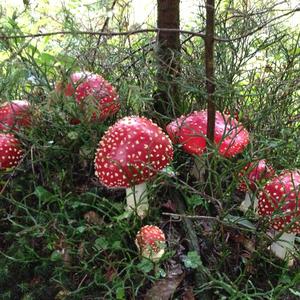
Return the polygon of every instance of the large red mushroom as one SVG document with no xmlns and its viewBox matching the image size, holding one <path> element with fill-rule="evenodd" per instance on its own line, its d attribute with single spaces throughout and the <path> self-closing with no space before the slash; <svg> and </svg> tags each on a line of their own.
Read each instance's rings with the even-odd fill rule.
<svg viewBox="0 0 300 300">
<path fill-rule="evenodd" d="M 162 130 L 162 129 L 150 120 L 144 117 L 131 116 L 123 118 L 109 128 L 99 143 L 95 159 L 95 174 L 103 184 L 109 187 L 117 187 L 126 188 L 127 198 L 127 209 L 135 211 L 141 218 L 145 215 L 148 209 L 148 203 L 145 182 L 154 176 L 172 161 L 173 155 L 173 150 L 171 142 L 167 135 Z"/>
<path fill-rule="evenodd" d="M 93 120 L 103 121 L 118 112 L 120 106 L 119 97 L 114 87 L 100 75 L 88 72 L 77 72 L 70 75 L 70 80 L 64 88 L 61 83 L 56 85 L 56 90 L 60 92 L 63 89 L 65 96 L 74 96 L 80 108 L 88 115 L 88 111 L 92 111 L 91 118 Z"/>
<path fill-rule="evenodd" d="M 182 116 L 168 124 L 166 129 L 172 141 L 177 144 L 181 144 L 185 152 L 199 157 L 206 151 L 207 136 L 207 110 L 200 111 L 196 111 L 186 116 Z M 249 142 L 249 133 L 243 126 L 234 119 L 227 115 L 216 111 L 215 128 L 215 133 L 214 140 L 220 154 L 225 157 L 232 157 L 243 151 Z M 201 179 L 203 172 L 203 164 L 200 159 L 197 159 L 193 172 L 196 178 Z"/>
<path fill-rule="evenodd" d="M 0 133 L 0 170 L 6 170 L 14 167 L 18 165 L 23 156 L 23 152 L 21 148 L 19 140 L 14 137 L 14 135 L 7 133 Z"/>
<path fill-rule="evenodd" d="M 272 166 L 267 163 L 265 159 L 260 160 L 251 162 L 246 165 L 243 170 L 239 172 L 239 177 L 240 181 L 237 189 L 242 192 L 245 192 L 245 200 L 241 203 L 240 208 L 241 211 L 246 212 L 253 202 L 254 211 L 256 210 L 258 202 L 256 195 L 257 191 L 263 182 L 271 178 L 275 175 L 275 171 Z"/>
<path fill-rule="evenodd" d="M 278 257 L 282 259 L 289 259 L 289 264 L 293 264 L 289 254 L 294 251 L 294 242 L 296 234 L 300 234 L 300 170 L 295 170 L 293 171 L 285 171 L 268 182 L 260 193 L 258 203 L 258 215 L 269 218 L 271 227 L 275 230 L 275 235 L 281 233 L 279 240 L 273 242 L 270 248 L 273 253 Z"/>
<path fill-rule="evenodd" d="M 159 227 L 152 225 L 147 225 L 142 227 L 139 231 L 136 236 L 135 243 L 142 256 L 151 260 L 156 263 L 163 255 L 165 251 L 166 245 L 166 240 L 165 236 L 163 232 Z"/>
<path fill-rule="evenodd" d="M 29 111 L 30 107 L 30 103 L 26 100 L 12 100 L 14 101 L 6 102 L 0 106 L 0 130 L 4 131 L 15 130 L 19 129 L 22 127 L 26 127 L 30 126 L 31 122 L 31 119 Z"/>
</svg>

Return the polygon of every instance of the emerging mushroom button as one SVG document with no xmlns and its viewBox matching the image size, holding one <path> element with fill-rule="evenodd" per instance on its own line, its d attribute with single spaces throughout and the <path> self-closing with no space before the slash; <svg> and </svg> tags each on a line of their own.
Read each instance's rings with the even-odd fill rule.
<svg viewBox="0 0 300 300">
<path fill-rule="evenodd" d="M 140 252 L 142 256 L 152 260 L 154 262 L 159 260 L 165 252 L 166 242 L 165 236 L 163 232 L 159 227 L 151 225 L 147 225 L 143 227 L 142 227 L 136 236 L 135 243 Z"/>
<path fill-rule="evenodd" d="M 134 194 L 138 191 L 138 185 L 142 184 L 153 176 L 171 162 L 173 155 L 173 148 L 170 140 L 160 127 L 150 120 L 143 117 L 126 117 L 120 120 L 109 128 L 99 143 L 99 147 L 96 154 L 95 161 L 95 174 L 104 185 L 111 187 L 133 188 L 127 191 L 127 201 L 139 202 L 142 195 L 145 196 L 145 185 L 142 186 L 139 195 Z M 131 203 L 127 206 L 133 206 L 133 210 L 136 205 Z M 136 198 L 129 200 L 131 192 L 131 198 Z"/>
<path fill-rule="evenodd" d="M 292 251 L 295 237 L 295 235 L 300 233 L 300 170 L 295 170 L 293 171 L 285 171 L 278 176 L 274 177 L 270 182 L 266 184 L 262 192 L 260 193 L 258 203 L 258 215 L 270 217 L 270 223 L 273 229 L 279 232 L 284 231 L 279 241 L 275 242 L 271 245 L 271 249 L 279 258 L 285 258 L 287 250 Z"/>
<path fill-rule="evenodd" d="M 20 147 L 20 142 L 11 134 L 0 133 L 0 170 L 4 170 L 17 166 L 21 159 L 23 155 L 23 152 Z"/>
</svg>

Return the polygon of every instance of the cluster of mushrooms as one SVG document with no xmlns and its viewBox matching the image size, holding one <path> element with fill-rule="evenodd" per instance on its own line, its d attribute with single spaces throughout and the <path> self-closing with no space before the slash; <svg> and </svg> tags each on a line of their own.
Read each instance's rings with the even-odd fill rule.
<svg viewBox="0 0 300 300">
<path fill-rule="evenodd" d="M 203 180 L 204 164 L 201 157 L 206 150 L 207 136 L 207 110 L 193 112 L 188 115 L 182 116 L 172 121 L 166 128 L 166 133 L 156 124 L 145 117 L 133 116 L 127 116 L 119 120 L 106 131 L 99 143 L 95 158 L 95 173 L 101 184 L 111 188 L 126 188 L 127 213 L 134 213 L 142 219 L 146 216 L 149 208 L 146 182 L 150 180 L 170 164 L 173 159 L 173 144 L 179 144 L 182 150 L 195 156 L 195 163 L 192 169 L 192 173 L 198 180 Z M 294 250 L 293 244 L 297 233 L 300 233 L 300 170 L 286 170 L 276 176 L 274 169 L 264 160 L 250 162 L 239 174 L 240 182 L 238 189 L 246 193 L 245 199 L 241 205 L 241 210 L 245 212 L 251 208 L 262 217 L 268 217 L 270 225 L 275 231 L 272 236 L 281 237 L 274 241 L 270 248 L 277 256 L 292 263 L 291 254 Z M 100 75 L 86 72 L 79 72 L 71 75 L 68 84 L 56 84 L 56 91 L 68 97 L 73 97 L 84 114 L 91 102 L 94 108 L 91 119 L 95 121 L 103 121 L 120 110 L 120 101 L 115 88 Z M 240 153 L 246 148 L 249 142 L 249 133 L 236 119 L 229 115 L 216 112 L 215 131 L 215 145 L 220 155 L 227 158 L 231 158 Z M 166 246 L 166 239 L 162 230 L 156 226 L 146 224 L 137 234 L 135 242 L 142 256 L 157 261 L 163 256 Z M 0 130 L 16 130 L 19 126 L 27 126 L 31 123 L 27 113 L 29 106 L 28 102 L 13 101 L 8 104 L 4 104 L 0 110 Z M 22 157 L 22 151 L 19 147 L 19 142 L 9 133 L 0 133 L 0 169 L 6 169 L 17 165 Z M 73 119 L 71 123 L 76 124 L 81 121 Z"/>
</svg>

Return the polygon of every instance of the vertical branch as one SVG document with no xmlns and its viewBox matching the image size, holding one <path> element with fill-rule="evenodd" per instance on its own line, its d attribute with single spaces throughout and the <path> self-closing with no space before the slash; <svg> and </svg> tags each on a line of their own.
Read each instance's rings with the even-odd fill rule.
<svg viewBox="0 0 300 300">
<path fill-rule="evenodd" d="M 207 100 L 208 110 L 207 136 L 212 145 L 214 142 L 215 117 L 216 108 L 214 101 L 215 84 L 214 79 L 214 41 L 215 19 L 215 0 L 206 0 L 206 26 L 205 49 L 205 59 L 206 81 Z"/>
<path fill-rule="evenodd" d="M 180 73 L 180 68 L 179 55 L 181 46 L 180 43 L 180 35 L 179 31 L 170 32 L 166 31 L 158 31 L 158 48 L 157 57 L 158 61 L 157 82 L 157 90 L 154 95 L 154 108 L 159 117 L 161 115 L 169 115 L 176 116 L 176 108 L 180 99 L 179 94 L 179 87 L 176 80 Z M 179 0 L 158 0 L 157 5 L 157 28 L 163 28 L 180 29 L 180 17 Z"/>
</svg>

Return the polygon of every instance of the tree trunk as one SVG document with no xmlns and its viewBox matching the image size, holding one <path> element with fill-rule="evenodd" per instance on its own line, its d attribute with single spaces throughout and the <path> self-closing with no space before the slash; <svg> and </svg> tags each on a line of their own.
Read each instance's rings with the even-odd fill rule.
<svg viewBox="0 0 300 300">
<path fill-rule="evenodd" d="M 178 77 L 180 74 L 180 37 L 179 32 L 167 32 L 162 31 L 158 33 L 158 46 L 157 57 L 158 61 L 157 84 L 157 90 L 154 95 L 154 102 L 155 118 L 161 125 L 169 122 L 169 118 L 164 118 L 164 116 L 174 118 L 179 112 L 179 86 L 177 82 Z M 167 28 L 180 29 L 180 15 L 179 4 L 180 0 L 158 0 L 157 4 L 158 8 L 157 15 L 157 28 Z"/>
<path fill-rule="evenodd" d="M 206 5 L 206 26 L 205 49 L 205 59 L 206 81 L 207 101 L 208 113 L 207 136 L 211 144 L 214 144 L 215 114 L 216 110 L 214 100 L 215 85 L 214 78 L 214 45 L 215 11 L 215 0 L 207 0 Z"/>
</svg>

